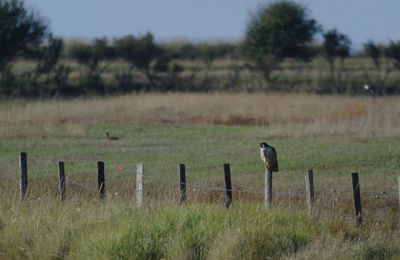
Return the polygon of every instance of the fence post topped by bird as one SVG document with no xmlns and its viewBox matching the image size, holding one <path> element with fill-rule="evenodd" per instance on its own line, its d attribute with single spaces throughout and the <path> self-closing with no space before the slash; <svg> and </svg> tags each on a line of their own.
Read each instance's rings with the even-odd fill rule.
<svg viewBox="0 0 400 260">
<path fill-rule="evenodd" d="M 272 146 L 269 145 L 265 142 L 261 143 L 260 144 L 260 155 L 266 169 L 276 172 L 278 171 L 278 167 L 277 154 L 276 149 Z"/>
</svg>

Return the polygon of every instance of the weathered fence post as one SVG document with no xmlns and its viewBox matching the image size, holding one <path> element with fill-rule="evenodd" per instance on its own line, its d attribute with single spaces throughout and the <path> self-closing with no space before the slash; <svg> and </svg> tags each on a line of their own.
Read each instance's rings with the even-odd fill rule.
<svg viewBox="0 0 400 260">
<path fill-rule="evenodd" d="M 337 198 L 336 200 L 336 191 L 335 189 L 331 189 L 332 195 L 332 201 L 331 210 L 332 214 L 335 214 L 336 202 Z"/>
<path fill-rule="evenodd" d="M 226 202 L 226 207 L 229 208 L 232 206 L 232 190 L 231 179 L 230 164 L 226 163 L 224 165 L 224 170 L 225 182 L 227 199 Z"/>
<path fill-rule="evenodd" d="M 272 182 L 273 174 L 272 169 L 265 168 L 265 206 L 268 208 L 270 208 L 272 200 Z"/>
<path fill-rule="evenodd" d="M 97 165 L 98 167 L 98 196 L 101 203 L 104 200 L 105 196 L 105 169 L 104 162 L 102 161 L 98 161 Z"/>
<path fill-rule="evenodd" d="M 358 227 L 362 222 L 362 212 L 361 203 L 360 188 L 359 177 L 358 173 L 352 173 L 352 179 L 353 193 L 355 210 L 356 218 L 356 223 Z"/>
<path fill-rule="evenodd" d="M 291 189 L 289 186 L 288 193 L 288 208 L 289 216 L 291 213 L 291 197 L 292 191 L 291 193 Z"/>
<path fill-rule="evenodd" d="M 180 195 L 180 202 L 182 203 L 186 202 L 186 179 L 185 164 L 179 164 L 179 177 Z"/>
<path fill-rule="evenodd" d="M 21 151 L 19 160 L 20 168 L 20 192 L 21 200 L 23 200 L 25 198 L 28 186 L 28 178 L 27 159 L 27 153 Z"/>
<path fill-rule="evenodd" d="M 313 170 L 311 169 L 307 171 L 306 170 L 305 175 L 306 188 L 307 196 L 307 204 L 308 212 L 309 216 L 312 216 L 313 212 L 314 202 L 314 187 L 313 174 Z"/>
<path fill-rule="evenodd" d="M 137 164 L 136 183 L 136 197 L 137 205 L 138 207 L 142 207 L 143 203 L 143 183 L 144 165 L 142 164 Z"/>
<path fill-rule="evenodd" d="M 398 176 L 398 183 L 399 187 L 398 191 L 399 201 L 399 208 L 400 206 L 400 176 Z"/>
<path fill-rule="evenodd" d="M 64 202 L 66 197 L 66 191 L 65 176 L 65 172 L 64 163 L 63 161 L 59 161 L 58 164 L 59 182 L 60 200 L 62 202 Z"/>
</svg>

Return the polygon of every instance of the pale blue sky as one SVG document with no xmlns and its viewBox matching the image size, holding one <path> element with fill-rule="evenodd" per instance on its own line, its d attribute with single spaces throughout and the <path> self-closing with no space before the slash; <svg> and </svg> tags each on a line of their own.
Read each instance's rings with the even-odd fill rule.
<svg viewBox="0 0 400 260">
<path fill-rule="evenodd" d="M 244 35 L 250 12 L 254 12 L 259 6 L 269 2 L 268 0 L 26 0 L 26 4 L 36 10 L 49 19 L 52 30 L 56 35 L 66 37 L 82 37 L 89 38 L 105 36 L 110 38 L 130 34 L 142 34 L 148 31 L 153 32 L 157 40 L 169 40 L 180 38 L 194 41 L 221 40 L 240 40 Z M 297 0 L 309 8 L 312 17 L 318 21 L 326 30 L 335 27 L 340 31 L 349 35 L 355 46 L 361 46 L 366 40 L 370 39 L 380 42 L 387 42 L 391 40 L 400 40 L 400 0 Z"/>
</svg>

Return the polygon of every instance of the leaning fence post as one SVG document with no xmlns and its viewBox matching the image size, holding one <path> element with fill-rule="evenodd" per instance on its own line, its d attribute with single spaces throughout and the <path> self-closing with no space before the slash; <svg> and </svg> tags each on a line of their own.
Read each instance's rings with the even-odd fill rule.
<svg viewBox="0 0 400 260">
<path fill-rule="evenodd" d="M 356 223 L 358 227 L 362 222 L 362 214 L 361 201 L 360 190 L 359 177 L 358 173 L 352 173 L 352 179 L 353 193 L 355 210 L 356 218 Z"/>
<path fill-rule="evenodd" d="M 272 169 L 265 168 L 265 205 L 268 209 L 271 205 L 272 199 L 272 180 L 273 174 Z"/>
<path fill-rule="evenodd" d="M 104 200 L 105 196 L 105 171 L 104 162 L 102 161 L 98 161 L 97 165 L 98 167 L 98 196 L 101 203 Z"/>
<path fill-rule="evenodd" d="M 23 200 L 25 198 L 28 186 L 28 179 L 27 160 L 27 153 L 21 151 L 19 160 L 20 168 L 20 192 L 21 200 Z"/>
<path fill-rule="evenodd" d="M 226 207 L 229 208 L 232 206 L 232 190 L 231 179 L 230 164 L 226 163 L 224 165 L 224 170 L 225 182 L 227 199 L 226 202 Z"/>
<path fill-rule="evenodd" d="M 138 207 L 142 207 L 143 203 L 143 183 L 144 165 L 142 164 L 137 164 L 136 183 L 136 197 L 137 205 Z"/>
<path fill-rule="evenodd" d="M 307 196 L 307 204 L 308 212 L 309 216 L 312 216 L 313 212 L 314 196 L 314 187 L 313 174 L 313 170 L 311 169 L 307 171 L 306 170 L 305 175 L 306 188 Z"/>
<path fill-rule="evenodd" d="M 66 197 L 66 191 L 65 176 L 65 172 L 64 163 L 63 161 L 59 161 L 58 164 L 59 182 L 60 200 L 61 202 L 65 202 L 64 201 Z"/>
<path fill-rule="evenodd" d="M 179 164 L 179 177 L 180 195 L 180 202 L 183 203 L 186 201 L 186 177 L 185 168 L 185 164 Z"/>
</svg>

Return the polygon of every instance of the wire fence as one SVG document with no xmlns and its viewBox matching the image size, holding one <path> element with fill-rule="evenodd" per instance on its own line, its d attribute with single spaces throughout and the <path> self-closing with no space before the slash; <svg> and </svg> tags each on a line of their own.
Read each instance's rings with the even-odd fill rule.
<svg viewBox="0 0 400 260">
<path fill-rule="evenodd" d="M 222 170 L 222 166 L 218 165 L 210 165 L 192 164 L 189 166 L 194 178 L 193 183 L 187 185 L 194 191 L 204 190 L 209 191 L 225 191 L 221 177 Z M 73 169 L 71 174 L 68 179 L 69 183 L 90 191 L 97 192 L 96 188 L 87 185 L 78 181 L 81 177 L 88 178 L 93 178 L 97 173 L 95 166 L 95 162 L 83 159 L 67 162 L 68 166 Z M 259 184 L 263 182 L 263 175 L 259 175 L 261 171 L 246 171 L 245 175 L 255 176 L 255 178 L 249 181 L 251 186 L 238 183 L 233 183 L 233 190 L 238 192 L 254 194 L 264 196 L 263 186 Z M 162 176 L 146 169 L 145 178 L 145 183 L 156 184 L 174 183 L 173 178 L 178 179 L 177 170 L 178 166 L 168 166 L 163 168 L 163 171 L 169 173 Z M 323 199 L 327 197 L 335 197 L 335 199 L 351 199 L 353 198 L 351 189 L 345 189 L 338 187 L 330 187 L 329 192 L 325 188 L 321 190 L 316 189 L 314 193 L 319 194 L 315 198 Z M 389 198 L 398 199 L 398 188 L 392 185 L 391 189 L 382 190 L 370 189 L 362 189 L 363 198 L 376 199 Z M 111 183 L 120 178 L 128 178 L 133 176 L 136 170 L 137 163 L 133 162 L 122 163 L 123 167 L 113 167 L 111 170 Z M 274 192 L 274 195 L 280 197 L 298 197 L 305 196 L 305 189 L 301 188 L 288 188 L 286 192 Z M 0 172 L 0 180 L 20 183 L 19 168 L 13 169 L 14 175 L 10 171 Z M 52 160 L 51 164 L 55 167 L 41 167 L 37 164 L 29 167 L 30 172 L 40 173 L 41 172 L 47 173 L 52 172 L 53 177 L 56 173 L 56 164 L 58 161 Z M 251 164 L 258 165 L 257 161 L 235 162 L 232 166 L 240 168 L 241 166 Z M 211 182 L 199 181 L 200 178 L 209 179 Z M 219 178 L 220 180 L 219 186 L 216 186 L 215 180 Z M 177 181 L 176 185 L 182 184 Z M 44 174 L 47 176 L 52 175 Z"/>
<path fill-rule="evenodd" d="M 157 167 L 146 167 L 141 181 L 144 187 L 141 193 L 145 200 L 153 198 L 178 200 L 179 194 L 183 192 L 182 187 L 184 187 L 185 200 L 194 201 L 223 201 L 228 191 L 227 186 L 223 179 L 222 165 L 197 163 L 188 165 L 190 180 L 182 183 L 179 179 L 178 165 L 160 167 L 161 161 Z M 105 184 L 106 196 L 111 200 L 116 198 L 133 197 L 138 193 L 138 182 L 134 179 L 137 165 L 134 161 L 113 163 L 107 167 L 105 183 L 96 183 L 96 165 L 93 160 L 81 159 L 65 163 L 67 167 L 66 176 L 67 190 L 72 191 L 70 196 L 80 196 L 84 194 L 98 195 L 100 186 Z M 323 187 L 313 189 L 313 199 L 316 212 L 328 214 L 345 219 L 351 218 L 352 201 L 355 199 L 354 190 L 336 182 L 335 185 L 324 183 Z M 254 160 L 236 162 L 231 166 L 243 172 L 235 175 L 239 179 L 233 181 L 230 191 L 233 195 L 233 199 L 239 201 L 262 201 L 266 196 L 264 177 L 258 169 L 258 162 Z M 399 208 L 399 183 L 388 183 L 383 190 L 375 188 L 371 189 L 365 188 L 361 189 L 362 200 L 365 204 L 374 206 L 364 211 L 377 215 L 375 219 L 384 219 L 382 208 Z M 289 211 L 302 207 L 306 204 L 307 192 L 304 181 L 299 181 L 301 178 L 294 183 L 279 184 L 272 192 L 275 204 L 288 206 Z M 51 190 L 53 194 L 58 192 L 56 173 L 56 160 L 47 160 L 43 167 L 40 163 L 29 165 L 29 171 L 48 174 L 51 178 L 32 178 L 32 184 L 38 183 L 35 192 L 40 193 L 39 189 Z M 18 187 L 22 177 L 12 173 L 21 171 L 17 164 L 15 168 L 0 172 L 0 182 L 5 183 L 14 183 L 13 187 Z M 337 213 L 338 209 L 347 210 L 347 214 Z M 33 158 L 42 162 L 40 155 Z M 251 170 L 242 170 L 246 166 Z M 34 188 L 30 189 L 32 195 Z"/>
</svg>

